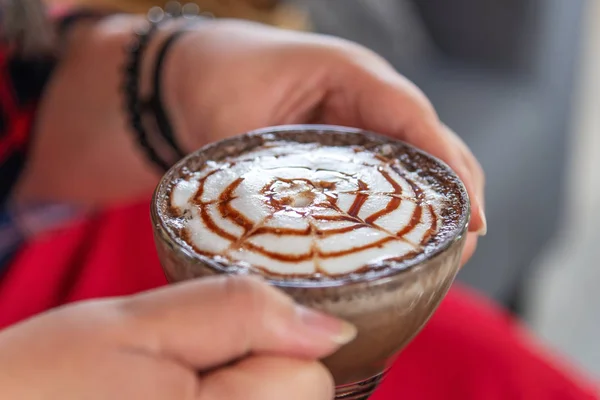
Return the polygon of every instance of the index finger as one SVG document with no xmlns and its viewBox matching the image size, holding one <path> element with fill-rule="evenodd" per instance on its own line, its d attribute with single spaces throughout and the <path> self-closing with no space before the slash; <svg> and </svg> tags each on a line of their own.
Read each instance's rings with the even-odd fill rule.
<svg viewBox="0 0 600 400">
<path fill-rule="evenodd" d="M 413 84 L 383 63 L 374 63 L 373 70 L 360 66 L 350 66 L 337 77 L 325 108 L 324 117 L 327 123 L 347 125 L 388 135 L 405 141 L 439 158 L 455 171 L 465 185 L 471 201 L 471 218 L 469 231 L 485 234 L 487 228 L 483 205 L 483 174 L 473 154 L 461 140 L 441 123 L 432 106 L 422 92 Z"/>
<path fill-rule="evenodd" d="M 154 355 L 175 359 L 200 370 L 214 368 L 251 354 L 286 356 L 314 359 L 323 358 L 354 338 L 356 331 L 352 325 L 329 316 L 297 305 L 280 291 L 255 278 L 227 276 L 223 275 L 184 283 L 132 297 L 123 301 L 122 306 L 126 316 L 123 329 L 125 346 Z"/>
</svg>

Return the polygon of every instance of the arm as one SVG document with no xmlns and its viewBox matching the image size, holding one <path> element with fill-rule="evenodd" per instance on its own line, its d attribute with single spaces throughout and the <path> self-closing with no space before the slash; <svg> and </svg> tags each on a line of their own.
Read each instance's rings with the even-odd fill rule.
<svg viewBox="0 0 600 400">
<path fill-rule="evenodd" d="M 208 143 L 261 127 L 286 124 L 317 123 L 351 126 L 386 134 L 406 141 L 446 161 L 463 179 L 472 200 L 473 215 L 470 226 L 473 233 L 484 234 L 486 229 L 483 207 L 483 172 L 466 145 L 439 120 L 433 108 L 423 93 L 376 54 L 356 44 L 332 37 L 281 30 L 247 22 L 228 20 L 216 20 L 198 23 L 172 47 L 165 62 L 162 78 L 165 108 L 169 113 L 178 140 L 186 153 Z M 161 173 L 147 162 L 128 127 L 120 88 L 125 57 L 124 47 L 131 41 L 135 27 L 143 21 L 135 16 L 115 16 L 96 24 L 83 24 L 72 31 L 71 40 L 43 99 L 38 117 L 31 161 L 18 190 L 19 198 L 23 200 L 38 199 L 72 201 L 95 204 L 127 200 L 151 193 Z M 151 43 L 143 62 L 142 81 L 146 86 L 156 51 L 176 27 L 163 30 Z M 468 249 L 474 250 L 475 234 Z"/>
<path fill-rule="evenodd" d="M 81 303 L 51 311 L 0 331 L 0 398 L 15 400 L 58 399 L 65 400 L 96 399 L 195 400 L 253 400 L 272 399 L 303 400 L 328 400 L 332 398 L 333 382 L 329 372 L 316 360 L 328 355 L 355 338 L 356 330 L 352 325 L 327 315 L 300 307 L 279 291 L 256 279 L 221 276 L 169 287 L 133 296 Z M 255 323 L 262 318 L 269 324 Z"/>
<path fill-rule="evenodd" d="M 147 162 L 126 121 L 125 103 L 121 90 L 123 79 L 123 69 L 127 55 L 125 50 L 132 42 L 134 29 L 144 22 L 142 17 L 124 15 L 107 18 L 100 22 L 83 21 L 71 29 L 64 51 L 40 104 L 37 116 L 29 161 L 17 190 L 17 197 L 23 201 L 65 201 L 89 204 L 107 203 L 140 196 L 149 193 L 156 184 L 160 172 Z M 163 32 L 151 43 L 144 61 L 141 81 L 148 85 L 149 70 L 157 48 L 168 33 Z"/>
</svg>

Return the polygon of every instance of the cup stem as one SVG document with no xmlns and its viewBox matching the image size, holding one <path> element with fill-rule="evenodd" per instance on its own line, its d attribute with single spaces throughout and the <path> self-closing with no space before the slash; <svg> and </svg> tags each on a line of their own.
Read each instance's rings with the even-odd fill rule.
<svg viewBox="0 0 600 400">
<path fill-rule="evenodd" d="M 365 380 L 352 384 L 341 386 L 336 387 L 335 400 L 366 400 L 374 393 L 382 379 L 385 373 L 383 373 Z"/>
</svg>

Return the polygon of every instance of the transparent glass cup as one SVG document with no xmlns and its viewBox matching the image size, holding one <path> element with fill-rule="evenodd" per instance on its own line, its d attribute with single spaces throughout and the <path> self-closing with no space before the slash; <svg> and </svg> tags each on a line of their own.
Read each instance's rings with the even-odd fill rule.
<svg viewBox="0 0 600 400">
<path fill-rule="evenodd" d="M 375 390 L 394 356 L 421 330 L 448 291 L 460 268 L 460 260 L 465 243 L 470 211 L 469 199 L 463 184 L 455 174 L 441 161 L 402 142 L 354 129 L 330 126 L 302 125 L 267 128 L 209 145 L 183 159 L 164 175 L 154 194 L 151 210 L 157 252 L 167 278 L 171 283 L 219 274 L 249 273 L 236 267 L 199 254 L 188 245 L 168 222 L 170 192 L 174 183 L 191 171 L 197 171 L 208 161 L 216 161 L 239 154 L 262 144 L 265 138 L 332 145 L 356 145 L 372 148 L 383 145 L 406 166 L 425 176 L 434 174 L 448 198 L 453 199 L 445 212 L 454 222 L 451 229 L 447 229 L 431 249 L 398 264 L 384 265 L 370 272 L 332 281 L 280 279 L 267 277 L 268 282 L 284 291 L 299 303 L 334 315 L 353 323 L 358 329 L 358 336 L 354 341 L 322 361 L 331 372 L 336 384 L 336 399 L 367 399 Z"/>
</svg>

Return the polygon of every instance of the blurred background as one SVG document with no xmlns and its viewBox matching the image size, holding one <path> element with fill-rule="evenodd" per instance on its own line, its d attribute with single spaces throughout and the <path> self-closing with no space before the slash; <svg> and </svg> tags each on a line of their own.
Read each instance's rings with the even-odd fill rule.
<svg viewBox="0 0 600 400">
<path fill-rule="evenodd" d="M 480 160 L 487 174 L 487 209 L 489 233 L 481 242 L 477 253 L 460 275 L 461 281 L 483 292 L 523 318 L 541 338 L 568 356 L 576 363 L 600 377 L 600 229 L 600 182 L 600 117 L 596 106 L 600 103 L 600 32 L 600 2 L 589 0 L 386 0 L 195 0 L 204 12 L 219 17 L 245 18 L 291 29 L 311 30 L 352 39 L 382 54 L 402 73 L 418 84 L 434 103 L 442 119 L 463 137 Z M 68 2 L 109 6 L 142 13 L 154 5 L 164 6 L 164 2 L 153 0 L 73 0 Z"/>
</svg>

